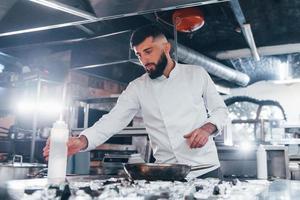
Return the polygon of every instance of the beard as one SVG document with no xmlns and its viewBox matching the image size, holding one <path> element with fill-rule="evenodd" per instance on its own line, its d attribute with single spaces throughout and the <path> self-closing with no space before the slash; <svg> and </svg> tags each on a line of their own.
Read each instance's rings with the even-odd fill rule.
<svg viewBox="0 0 300 200">
<path fill-rule="evenodd" d="M 158 64 L 150 63 L 155 65 L 155 69 L 151 71 L 147 71 L 148 74 L 151 79 L 155 79 L 161 76 L 162 74 L 163 76 L 163 73 L 167 65 L 167 58 L 164 52 L 163 52 L 160 57 L 160 58 L 157 63 Z"/>
</svg>

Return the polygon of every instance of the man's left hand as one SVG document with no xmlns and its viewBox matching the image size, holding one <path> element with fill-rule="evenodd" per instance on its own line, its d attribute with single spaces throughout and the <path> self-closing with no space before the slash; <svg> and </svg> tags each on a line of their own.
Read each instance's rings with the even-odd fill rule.
<svg viewBox="0 0 300 200">
<path fill-rule="evenodd" d="M 203 126 L 199 128 L 196 129 L 188 134 L 184 135 L 184 138 L 187 139 L 188 145 L 189 143 L 190 148 L 200 148 L 204 146 L 207 142 L 209 137 L 212 133 L 216 131 L 216 126 L 210 123 L 208 123 Z"/>
</svg>

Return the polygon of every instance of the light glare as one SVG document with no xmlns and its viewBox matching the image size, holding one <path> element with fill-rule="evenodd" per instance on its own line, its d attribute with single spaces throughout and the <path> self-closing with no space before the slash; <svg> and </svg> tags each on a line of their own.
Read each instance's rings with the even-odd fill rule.
<svg viewBox="0 0 300 200">
<path fill-rule="evenodd" d="M 252 149 L 252 144 L 249 142 L 242 142 L 241 144 L 240 142 L 239 148 L 240 146 L 241 150 L 246 151 L 248 151 Z"/>
<path fill-rule="evenodd" d="M 23 113 L 40 112 L 38 113 L 45 114 L 58 114 L 62 111 L 63 107 L 59 102 L 53 101 L 40 101 L 40 103 L 35 103 L 34 101 L 24 100 L 23 100 L 18 103 L 17 108 L 18 112 Z"/>
</svg>

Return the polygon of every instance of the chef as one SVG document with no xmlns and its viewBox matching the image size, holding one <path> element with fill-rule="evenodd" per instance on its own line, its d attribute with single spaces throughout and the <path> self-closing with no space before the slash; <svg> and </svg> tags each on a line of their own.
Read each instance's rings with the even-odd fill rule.
<svg viewBox="0 0 300 200">
<path fill-rule="evenodd" d="M 68 144 L 68 154 L 71 155 L 83 150 L 86 151 L 94 149 L 115 134 L 119 132 L 128 125 L 138 111 L 141 110 L 146 129 L 150 139 L 154 157 L 157 163 L 176 163 L 185 164 L 193 166 L 210 164 L 214 166 L 204 170 L 195 171 L 190 173 L 190 177 L 219 177 L 220 165 L 215 144 L 213 139 L 222 129 L 225 124 L 228 117 L 228 111 L 222 99 L 216 90 L 215 85 L 206 71 L 200 66 L 181 64 L 174 61 L 170 56 L 171 46 L 162 31 L 156 25 L 146 25 L 133 32 L 130 42 L 131 46 L 139 60 L 145 69 L 146 73 L 129 83 L 126 89 L 119 97 L 116 105 L 109 113 L 105 115 L 91 127 L 83 131 L 79 137 L 70 137 Z M 43 156 L 47 159 L 49 152 L 49 143 L 44 148 Z"/>
</svg>

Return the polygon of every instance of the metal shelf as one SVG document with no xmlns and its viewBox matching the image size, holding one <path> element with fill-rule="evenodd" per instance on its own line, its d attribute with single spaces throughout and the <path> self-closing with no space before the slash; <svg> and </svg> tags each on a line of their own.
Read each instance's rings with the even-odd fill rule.
<svg viewBox="0 0 300 200">
<path fill-rule="evenodd" d="M 112 96 L 110 97 L 104 97 L 94 98 L 78 99 L 74 99 L 74 101 L 83 102 L 89 104 L 103 103 L 107 103 L 116 102 L 118 98 L 118 96 Z"/>
</svg>

